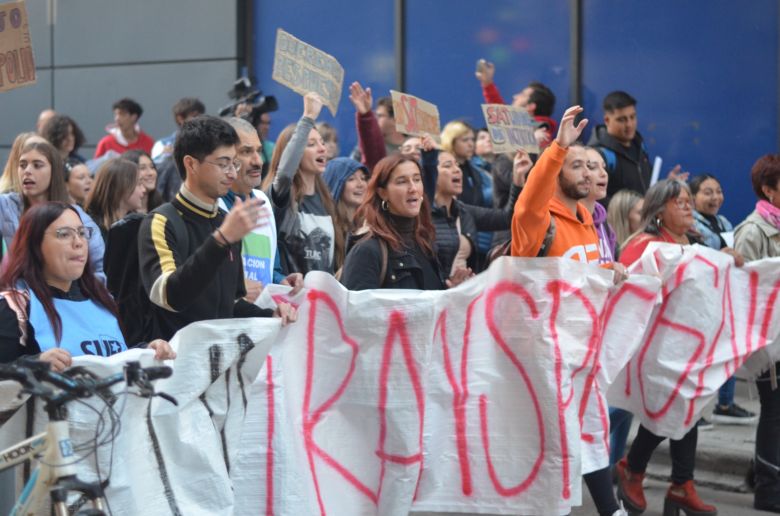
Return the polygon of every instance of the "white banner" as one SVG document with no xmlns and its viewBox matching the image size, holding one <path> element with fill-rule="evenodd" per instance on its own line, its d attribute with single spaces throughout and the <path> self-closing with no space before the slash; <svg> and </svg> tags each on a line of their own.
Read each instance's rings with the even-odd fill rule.
<svg viewBox="0 0 780 516">
<path fill-rule="evenodd" d="M 656 275 L 663 280 L 662 301 L 657 308 L 639 349 L 615 383 L 609 394 L 610 404 L 624 408 L 638 415 L 644 426 L 656 434 L 679 439 L 698 421 L 702 411 L 723 383 L 737 371 L 754 352 L 762 350 L 751 362 L 755 364 L 753 372 L 768 367 L 769 361 L 761 358 L 774 353 L 778 346 L 764 349 L 780 335 L 780 304 L 777 299 L 780 288 L 780 259 L 762 260 L 736 268 L 730 255 L 701 246 L 685 246 L 666 244 L 651 244 L 631 272 Z"/>
<path fill-rule="evenodd" d="M 673 308 L 684 289 L 704 285 L 698 265 L 707 259 L 715 269 L 729 264 L 697 249 L 674 290 L 668 284 L 674 264 L 657 269 L 667 284 L 661 305 L 661 282 L 653 276 L 636 274 L 619 287 L 613 287 L 610 271 L 564 259 L 500 259 L 487 272 L 452 290 L 438 292 L 390 291 L 347 292 L 329 275 L 313 272 L 306 277 L 306 288 L 294 301 L 300 304 L 300 321 L 280 331 L 276 320 L 260 319 L 203 322 L 184 329 L 172 340 L 179 356 L 173 363 L 174 375 L 156 386 L 178 398 L 179 408 L 158 399 L 151 403 L 132 397 L 114 404 L 122 413 L 122 430 L 115 441 L 109 493 L 114 514 L 407 514 L 410 510 L 505 514 L 565 514 L 581 501 L 581 473 L 607 466 L 608 419 L 605 393 L 612 379 L 618 378 L 616 391 L 624 392 L 625 377 L 619 372 L 643 353 L 644 388 L 648 400 L 661 400 L 649 378 L 672 390 L 682 372 L 696 375 L 705 366 L 712 370 L 721 358 L 707 365 L 707 353 L 697 355 L 695 367 L 685 369 L 690 357 L 659 344 L 660 338 L 648 338 L 659 313 L 684 325 L 704 324 L 701 300 Z M 95 413 L 76 405 L 71 412 L 76 443 L 94 435 Z M 726 377 L 707 373 L 688 395 L 702 407 Z M 749 291 L 753 269 L 731 270 L 730 291 Z M 0 447 L 21 436 L 22 412 L 0 430 Z M 101 373 L 120 369 L 121 355 L 106 359 L 83 357 L 78 363 L 101 364 Z M 769 266 L 753 265 L 766 288 L 780 276 L 776 261 Z M 764 310 L 766 291 L 757 288 L 755 326 L 774 312 Z M 688 413 L 671 409 L 662 420 L 680 426 Z M 100 449 L 102 476 L 108 474 L 108 449 Z M 82 462 L 85 478 L 94 478 L 94 463 Z M 743 309 L 744 296 L 733 294 L 734 313 Z M 649 362 L 667 364 L 648 374 Z M 729 339 L 713 341 L 733 352 Z M 770 321 L 765 338 L 778 332 Z M 736 348 L 741 363 L 746 347 Z M 765 344 L 757 337 L 753 350 Z"/>
</svg>

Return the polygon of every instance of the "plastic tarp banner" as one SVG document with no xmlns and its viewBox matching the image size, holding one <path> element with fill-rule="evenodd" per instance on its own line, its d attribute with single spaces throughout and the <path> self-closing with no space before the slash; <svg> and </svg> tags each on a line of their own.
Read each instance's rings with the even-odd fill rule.
<svg viewBox="0 0 780 516">
<path fill-rule="evenodd" d="M 380 290 L 348 293 L 329 275 L 313 272 L 306 277 L 306 288 L 292 301 L 299 304 L 299 321 L 280 330 L 278 321 L 267 319 L 211 321 L 192 325 L 177 333 L 172 342 L 178 354 L 172 378 L 157 381 L 157 388 L 178 398 L 179 406 L 132 397 L 118 397 L 113 406 L 121 415 L 121 430 L 114 441 L 109 496 L 114 514 L 407 514 L 410 510 L 504 514 L 564 514 L 581 502 L 581 473 L 607 466 L 608 428 L 606 393 L 624 392 L 628 376 L 635 385 L 623 406 L 630 408 L 637 398 L 636 362 L 644 351 L 643 388 L 673 391 L 682 374 L 682 388 L 662 421 L 682 427 L 688 415 L 687 397 L 700 409 L 727 377 L 721 367 L 734 371 L 747 355 L 747 343 L 732 347 L 732 338 L 715 339 L 721 319 L 713 316 L 705 297 L 730 298 L 718 289 L 728 281 L 735 314 L 756 305 L 754 317 L 735 315 L 735 328 L 754 328 L 753 352 L 777 333 L 776 312 L 765 310 L 780 275 L 776 262 L 758 262 L 737 271 L 725 255 L 704 249 L 668 246 L 642 262 L 652 274 L 632 274 L 628 281 L 613 287 L 610 271 L 564 259 L 499 259 L 489 270 L 455 289 L 438 292 Z M 704 332 L 715 327 L 695 361 L 689 332 L 671 348 L 658 335 L 667 320 Z M 75 403 L 71 415 L 74 443 L 94 438 L 96 413 Z M 81 357 L 76 360 L 103 374 L 119 370 L 126 356 L 151 360 L 151 351 L 135 350 L 108 358 Z M 22 410 L 0 430 L 0 448 L 23 435 L 24 415 Z M 109 446 L 102 446 L 98 457 L 102 476 L 109 474 Z M 93 458 L 81 463 L 85 478 L 96 478 Z M 663 402 L 663 394 L 652 393 L 645 399 Z M 45 416 L 38 414 L 36 426 L 43 429 Z M 664 366 L 650 371 L 650 362 Z"/>
<path fill-rule="evenodd" d="M 755 373 L 768 368 L 769 360 L 763 357 L 774 355 L 780 343 L 768 347 L 780 335 L 780 305 L 777 301 L 780 288 L 780 259 L 767 259 L 736 267 L 730 255 L 700 246 L 683 246 L 667 244 L 650 244 L 631 272 L 654 275 L 663 281 L 661 303 L 657 306 L 639 349 L 616 381 L 609 394 L 610 404 L 632 411 L 647 429 L 656 434 L 677 439 L 682 438 L 698 420 L 703 409 L 715 395 L 722 384 L 745 364 Z"/>
</svg>

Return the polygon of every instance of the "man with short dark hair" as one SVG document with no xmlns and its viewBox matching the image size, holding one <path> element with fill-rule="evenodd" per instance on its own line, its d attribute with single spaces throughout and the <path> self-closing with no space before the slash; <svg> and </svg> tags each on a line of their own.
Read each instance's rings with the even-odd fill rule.
<svg viewBox="0 0 780 516">
<path fill-rule="evenodd" d="M 114 124 L 107 127 L 108 135 L 102 138 L 97 145 L 94 158 L 98 158 L 110 150 L 120 154 L 129 150 L 138 149 L 150 154 L 154 142 L 150 136 L 142 131 L 138 125 L 138 121 L 143 113 L 142 107 L 135 100 L 128 98 L 124 98 L 115 102 L 112 107 L 114 115 Z"/>
<path fill-rule="evenodd" d="M 177 129 L 169 136 L 159 140 L 155 143 L 150 156 L 155 162 L 158 172 L 157 189 L 165 201 L 170 201 L 178 192 L 182 182 L 172 155 L 174 142 L 180 127 L 186 122 L 197 116 L 205 114 L 205 107 L 199 99 L 192 97 L 185 97 L 177 101 L 172 109 Z"/>
<path fill-rule="evenodd" d="M 546 149 L 530 172 L 526 183 L 516 203 L 512 223 L 512 255 L 523 257 L 545 256 L 570 258 L 585 263 L 598 263 L 600 258 L 597 233 L 590 213 L 580 201 L 588 196 L 591 186 L 590 172 L 587 166 L 587 156 L 583 145 L 576 141 L 587 123 L 586 119 L 575 125 L 574 118 L 583 111 L 579 105 L 568 109 L 563 118 L 555 141 Z"/>
<path fill-rule="evenodd" d="M 625 91 L 615 91 L 608 94 L 603 100 L 604 124 L 596 127 L 593 132 L 589 144 L 598 148 L 604 157 L 609 175 L 607 196 L 602 202 L 606 207 L 613 194 L 622 189 L 631 189 L 643 195 L 650 186 L 652 174 L 652 166 L 642 137 L 637 130 L 637 121 L 636 100 Z"/>
<path fill-rule="evenodd" d="M 557 128 L 557 122 L 551 118 L 553 113 L 556 99 L 551 89 L 540 81 L 532 81 L 524 88 L 513 96 L 511 106 L 524 109 L 537 121 L 537 140 L 541 148 L 545 148 L 551 143 Z M 500 92 L 494 82 L 495 70 L 495 64 L 480 59 L 476 77 L 481 82 L 485 102 L 491 104 L 506 104 Z"/>
<path fill-rule="evenodd" d="M 199 99 L 192 97 L 185 97 L 180 99 L 174 104 L 172 109 L 173 115 L 177 128 L 172 134 L 155 142 L 150 155 L 157 165 L 160 165 L 164 159 L 172 154 L 174 142 L 179 129 L 186 121 L 206 113 L 205 105 Z"/>
<path fill-rule="evenodd" d="M 139 231 L 139 260 L 142 283 L 153 305 L 155 334 L 168 340 L 181 328 L 195 321 L 236 317 L 271 316 L 271 310 L 263 310 L 243 299 L 246 294 L 241 256 L 241 240 L 251 231 L 264 223 L 261 201 L 256 198 L 238 199 L 227 214 L 218 208 L 218 200 L 229 191 L 242 164 L 236 158 L 236 146 L 240 141 L 236 131 L 225 121 L 215 117 L 201 116 L 183 124 L 174 146 L 174 159 L 184 181 L 181 189 L 171 203 L 162 205 L 145 218 Z M 285 321 L 295 319 L 295 311 L 285 304 L 280 304 L 278 311 Z"/>
<path fill-rule="evenodd" d="M 587 124 L 587 118 L 575 124 L 576 117 L 584 110 L 579 106 L 571 106 L 563 115 L 556 138 L 542 154 L 530 172 L 524 188 L 516 202 L 512 220 L 511 256 L 524 257 L 560 257 L 572 259 L 580 262 L 597 264 L 600 260 L 599 241 L 591 213 L 581 201 L 589 195 L 592 181 L 586 150 L 577 140 Z M 611 471 L 607 457 L 603 457 L 607 466 L 601 469 L 584 473 L 583 478 L 595 503 L 598 513 L 615 516 L 628 515 L 619 506 L 612 488 Z M 618 263 L 609 265 L 615 270 L 614 282 L 623 281 L 626 277 L 624 267 Z"/>
</svg>

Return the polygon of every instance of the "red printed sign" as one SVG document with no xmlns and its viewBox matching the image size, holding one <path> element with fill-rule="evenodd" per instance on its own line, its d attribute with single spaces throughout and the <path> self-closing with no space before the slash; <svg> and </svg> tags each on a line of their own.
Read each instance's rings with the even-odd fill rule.
<svg viewBox="0 0 780 516">
<path fill-rule="evenodd" d="M 440 132 L 440 121 L 438 109 L 435 105 L 411 95 L 391 90 L 395 122 L 397 131 L 404 134 L 412 136 L 421 136 L 427 134 L 438 139 Z"/>
</svg>

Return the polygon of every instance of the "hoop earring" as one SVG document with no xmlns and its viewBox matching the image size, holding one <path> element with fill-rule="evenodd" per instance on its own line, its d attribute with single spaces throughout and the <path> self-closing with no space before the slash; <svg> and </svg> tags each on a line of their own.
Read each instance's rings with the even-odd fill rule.
<svg viewBox="0 0 780 516">
<path fill-rule="evenodd" d="M 656 226 L 660 229 L 662 226 L 662 220 L 660 216 L 657 216 L 655 222 L 656 222 Z"/>
<path fill-rule="evenodd" d="M 382 200 L 381 205 L 381 209 L 384 211 L 389 211 L 389 207 L 387 202 L 386 200 Z"/>
</svg>

